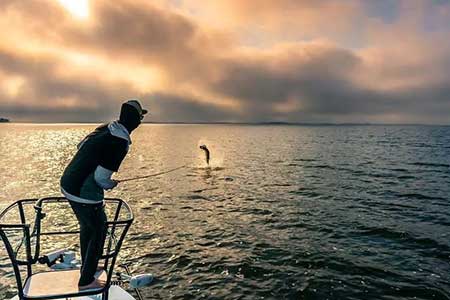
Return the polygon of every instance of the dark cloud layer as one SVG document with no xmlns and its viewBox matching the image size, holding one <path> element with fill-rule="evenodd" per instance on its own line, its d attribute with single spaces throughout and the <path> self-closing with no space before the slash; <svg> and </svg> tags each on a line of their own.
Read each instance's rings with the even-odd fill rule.
<svg viewBox="0 0 450 300">
<path fill-rule="evenodd" d="M 56 68 L 62 64 L 56 57 L 41 57 L 37 59 L 31 56 L 4 51 L 0 51 L 0 69 L 2 73 L 14 76 L 18 75 L 26 78 L 26 83 L 15 96 L 7 95 L 4 90 L 0 90 L 0 112 L 16 120 L 29 121 L 44 121 L 73 122 L 80 121 L 85 122 L 103 120 L 109 118 L 120 99 L 125 99 L 133 90 L 125 84 L 119 85 L 111 85 L 94 77 L 62 76 L 56 72 Z"/>
<path fill-rule="evenodd" d="M 152 112 L 150 120 L 188 122 L 255 121 L 328 122 L 394 122 L 449 123 L 450 117 L 445 113 L 450 107 L 450 47 L 448 42 L 441 42 L 438 48 L 435 43 L 443 38 L 447 32 L 427 32 L 413 25 L 414 16 L 401 17 L 389 28 L 385 26 L 374 27 L 372 18 L 366 22 L 367 35 L 371 40 L 365 48 L 353 49 L 339 45 L 329 40 L 317 40 L 302 42 L 279 43 L 268 48 L 242 48 L 234 38 L 237 33 L 210 27 L 180 10 L 167 10 L 148 1 L 91 1 L 91 18 L 85 21 L 75 20 L 55 2 L 8 0 L 0 4 L 6 18 L 0 23 L 6 41 L 28 37 L 23 46 L 33 44 L 38 46 L 20 47 L 10 43 L 0 42 L 0 77 L 4 88 L 0 90 L 0 115 L 22 121 L 79 121 L 90 122 L 103 121 L 115 117 L 121 100 L 140 96 Z M 333 9 L 356 15 L 352 20 L 363 20 L 365 12 L 327 4 L 323 13 L 332 18 Z M 141 77 L 138 69 L 156 69 L 161 79 L 147 82 Z M 316 19 L 315 6 L 308 5 L 307 10 L 314 22 L 324 22 Z M 306 3 L 286 1 L 282 5 L 303 7 Z M 35 13 L 38 6 L 45 13 L 41 16 Z M 361 7 L 357 1 L 353 1 L 351 8 Z M 11 27 L 10 32 L 4 30 L 8 23 Z M 264 9 L 264 17 L 271 12 Z M 246 14 L 249 6 L 243 6 Z"/>
<path fill-rule="evenodd" d="M 216 105 L 199 102 L 195 99 L 181 97 L 176 95 L 155 93 L 147 96 L 146 98 L 151 99 L 151 111 L 150 120 L 157 122 L 215 122 L 238 121 L 236 117 L 236 113 L 231 110 L 228 110 Z"/>
</svg>

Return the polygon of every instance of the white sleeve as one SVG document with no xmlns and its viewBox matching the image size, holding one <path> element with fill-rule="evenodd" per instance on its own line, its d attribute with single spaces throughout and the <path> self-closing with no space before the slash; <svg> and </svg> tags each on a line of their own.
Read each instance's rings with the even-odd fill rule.
<svg viewBox="0 0 450 300">
<path fill-rule="evenodd" d="M 94 178 L 96 182 L 101 188 L 106 189 L 110 189 L 116 186 L 116 184 L 111 178 L 111 177 L 114 172 L 103 167 L 99 165 L 96 169 L 94 174 Z"/>
</svg>

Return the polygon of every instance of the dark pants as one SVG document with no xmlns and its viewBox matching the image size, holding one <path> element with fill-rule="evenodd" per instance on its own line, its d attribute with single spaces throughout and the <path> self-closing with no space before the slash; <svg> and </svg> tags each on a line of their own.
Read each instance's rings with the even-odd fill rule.
<svg viewBox="0 0 450 300">
<path fill-rule="evenodd" d="M 85 204 L 69 201 L 70 204 L 77 218 L 80 225 L 80 246 L 82 262 L 81 273 L 79 284 L 80 286 L 89 284 L 95 279 L 94 275 L 95 275 L 99 260 L 102 253 L 106 235 L 106 224 L 107 218 L 104 210 L 103 203 L 95 204 Z"/>
</svg>

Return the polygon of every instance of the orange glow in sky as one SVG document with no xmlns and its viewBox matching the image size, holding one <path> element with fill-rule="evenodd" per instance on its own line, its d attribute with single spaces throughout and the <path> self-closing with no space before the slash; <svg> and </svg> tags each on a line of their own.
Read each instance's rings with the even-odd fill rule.
<svg viewBox="0 0 450 300">
<path fill-rule="evenodd" d="M 17 121 L 50 122 L 63 119 L 73 122 L 100 122 L 112 118 L 121 102 L 128 98 L 138 98 L 154 112 L 148 121 L 218 122 L 227 121 L 253 122 L 270 121 L 303 122 L 372 122 L 446 124 L 450 121 L 450 89 L 450 2 L 419 0 L 376 1 L 362 0 L 278 0 L 225 0 L 205 1 L 183 0 L 27 0 L 0 1 L 0 33 L 0 116 Z"/>
</svg>

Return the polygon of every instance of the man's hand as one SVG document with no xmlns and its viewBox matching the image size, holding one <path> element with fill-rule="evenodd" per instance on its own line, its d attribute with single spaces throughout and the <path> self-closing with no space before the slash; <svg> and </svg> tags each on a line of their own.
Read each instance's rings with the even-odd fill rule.
<svg viewBox="0 0 450 300">
<path fill-rule="evenodd" d="M 117 186 L 119 182 L 120 181 L 112 179 L 111 182 L 111 186 L 107 188 L 107 190 L 111 190 Z"/>
</svg>

